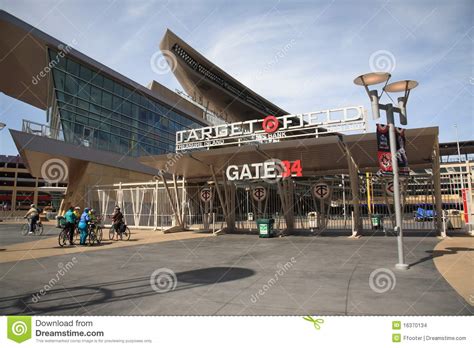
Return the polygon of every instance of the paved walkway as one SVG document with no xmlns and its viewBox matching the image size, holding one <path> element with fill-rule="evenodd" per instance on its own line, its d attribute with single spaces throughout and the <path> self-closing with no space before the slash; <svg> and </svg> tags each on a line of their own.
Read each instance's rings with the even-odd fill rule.
<svg viewBox="0 0 474 348">
<path fill-rule="evenodd" d="M 141 241 L 113 243 L 125 247 L 70 248 L 94 251 L 81 253 L 54 248 L 55 256 L 32 258 L 26 250 L 16 250 L 25 254 L 24 260 L 0 263 L 0 314 L 123 315 L 325 315 L 473 315 L 473 307 L 449 285 L 434 266 L 433 251 L 439 241 L 436 237 L 415 237 L 405 238 L 407 260 L 412 266 L 407 272 L 394 269 L 397 258 L 396 237 L 364 237 L 358 240 L 351 240 L 344 237 L 312 237 L 294 236 L 270 239 L 263 239 L 250 235 L 226 235 L 215 237 L 193 236 L 188 239 L 163 241 L 175 235 L 156 236 L 157 240 L 137 245 Z M 74 259 L 74 265 L 64 273 L 59 271 Z M 443 254 L 435 258 L 437 262 L 451 254 Z M 16 249 L 28 249 L 23 246 L 16 245 Z M 37 243 L 50 243 L 42 240 Z"/>
<path fill-rule="evenodd" d="M 469 237 L 457 237 L 445 239 L 435 246 L 435 250 L 433 254 L 434 262 L 438 270 L 441 274 L 458 293 L 468 302 L 472 305 L 474 305 L 474 237 Z"/>
<path fill-rule="evenodd" d="M 38 259 L 47 257 L 106 250 L 110 249 L 141 245 L 151 243 L 156 243 L 207 237 L 212 236 L 212 234 L 208 234 L 192 232 L 185 232 L 165 234 L 156 231 L 148 230 L 132 230 L 130 241 L 112 241 L 108 240 L 108 232 L 106 228 L 104 231 L 104 240 L 100 245 L 86 246 L 77 245 L 60 247 L 58 244 L 58 237 L 59 229 L 52 227 L 44 230 L 48 232 L 46 236 L 21 236 L 22 240 L 34 239 L 32 241 L 26 242 L 19 242 L 15 239 L 16 243 L 8 245 L 0 245 L 0 263 L 15 262 L 32 259 Z M 15 235 L 20 235 L 14 228 Z M 2 230 L 3 224 L 0 228 L 0 233 Z M 9 240 L 13 239 L 10 236 Z"/>
</svg>

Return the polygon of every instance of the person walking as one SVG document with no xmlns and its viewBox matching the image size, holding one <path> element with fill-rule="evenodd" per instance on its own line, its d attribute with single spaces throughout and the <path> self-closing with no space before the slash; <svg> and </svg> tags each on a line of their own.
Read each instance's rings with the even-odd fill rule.
<svg viewBox="0 0 474 348">
<path fill-rule="evenodd" d="M 78 227 L 80 232 L 80 245 L 86 245 L 87 231 L 88 223 L 90 222 L 89 209 L 90 208 L 85 208 L 80 218 Z"/>
<path fill-rule="evenodd" d="M 66 213 L 64 217 L 66 221 L 65 228 L 67 228 L 69 233 L 69 241 L 70 245 L 74 245 L 74 232 L 76 224 L 77 218 L 76 220 L 76 216 L 74 213 L 74 208 L 70 207 Z"/>
</svg>

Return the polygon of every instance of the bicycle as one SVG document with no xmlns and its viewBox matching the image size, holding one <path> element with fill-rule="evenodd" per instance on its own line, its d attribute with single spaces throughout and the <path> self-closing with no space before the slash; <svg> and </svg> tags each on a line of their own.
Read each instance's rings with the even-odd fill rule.
<svg viewBox="0 0 474 348">
<path fill-rule="evenodd" d="M 69 243 L 70 228 L 68 227 L 63 227 L 58 237 L 58 243 L 60 247 L 63 247 L 68 241 Z"/>
<path fill-rule="evenodd" d="M 114 225 L 111 226 L 109 232 L 109 240 L 113 240 L 116 232 L 117 233 L 121 240 L 130 240 L 131 232 L 127 225 L 123 224 L 125 228 L 123 232 L 121 232 L 122 226 L 120 226 L 117 232 L 115 230 Z"/>
<path fill-rule="evenodd" d="M 99 244 L 101 243 L 103 235 L 102 228 L 101 226 L 94 223 L 90 223 L 88 227 L 88 237 L 89 245 L 93 245 L 96 241 L 98 245 Z"/>
<path fill-rule="evenodd" d="M 42 235 L 44 230 L 43 226 L 40 220 L 38 219 L 34 225 L 33 228 L 33 233 L 36 235 Z M 30 231 L 30 228 L 31 218 L 28 218 L 28 222 L 23 225 L 21 229 L 21 232 L 23 236 L 27 235 Z"/>
</svg>

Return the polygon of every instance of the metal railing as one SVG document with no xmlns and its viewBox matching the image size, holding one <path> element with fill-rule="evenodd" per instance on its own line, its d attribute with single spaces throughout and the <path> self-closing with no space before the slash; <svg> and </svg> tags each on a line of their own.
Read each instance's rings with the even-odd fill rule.
<svg viewBox="0 0 474 348">
<path fill-rule="evenodd" d="M 31 134 L 58 140 L 64 141 L 64 135 L 62 129 L 58 128 L 54 128 L 48 125 L 43 124 L 28 120 L 22 120 L 22 131 Z"/>
</svg>

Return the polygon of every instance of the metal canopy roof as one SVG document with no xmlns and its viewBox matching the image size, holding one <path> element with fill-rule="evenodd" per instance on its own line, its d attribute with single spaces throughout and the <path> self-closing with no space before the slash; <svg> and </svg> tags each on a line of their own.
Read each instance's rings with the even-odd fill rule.
<svg viewBox="0 0 474 348">
<path fill-rule="evenodd" d="M 269 101 L 238 81 L 206 58 L 171 31 L 168 28 L 160 44 L 160 48 L 166 55 L 173 54 L 172 70 L 177 79 L 188 95 L 192 96 L 199 100 L 199 96 L 203 98 L 202 102 L 212 110 L 219 112 L 224 111 L 229 117 L 227 121 L 232 122 L 260 118 L 270 113 L 276 116 L 287 115 L 289 113 Z M 177 44 L 181 48 L 185 50 L 189 57 L 199 64 L 201 68 L 189 66 L 172 48 Z M 215 83 L 204 74 L 200 73 L 200 68 L 207 70 L 208 74 L 215 76 L 220 80 L 222 80 L 225 86 L 230 86 L 227 89 Z M 246 99 L 246 94 L 250 98 L 258 103 L 262 107 L 258 107 L 247 100 Z M 232 90 L 239 90 L 233 94 Z M 264 111 L 265 108 L 269 110 Z"/>
<path fill-rule="evenodd" d="M 369 171 L 374 172 L 378 171 L 376 132 L 358 135 L 340 136 L 330 136 L 298 140 L 283 141 L 276 143 L 220 148 L 216 149 L 183 153 L 141 157 L 140 161 L 148 166 L 170 173 L 186 177 L 186 179 L 207 179 L 211 177 L 210 165 L 214 166 L 216 173 L 225 171 L 228 165 L 240 165 L 261 162 L 271 158 L 283 160 L 301 160 L 303 169 L 303 176 L 343 173 L 347 173 L 348 164 L 344 148 L 347 147 L 361 171 Z M 437 126 L 428 128 L 410 129 L 406 130 L 406 149 L 408 157 L 410 168 L 430 168 L 433 148 L 437 144 L 438 130 Z"/>
</svg>

